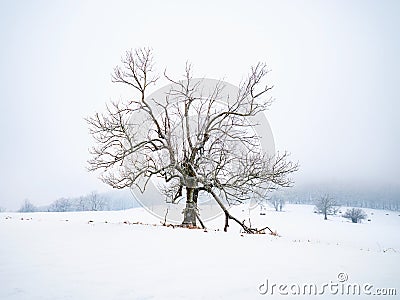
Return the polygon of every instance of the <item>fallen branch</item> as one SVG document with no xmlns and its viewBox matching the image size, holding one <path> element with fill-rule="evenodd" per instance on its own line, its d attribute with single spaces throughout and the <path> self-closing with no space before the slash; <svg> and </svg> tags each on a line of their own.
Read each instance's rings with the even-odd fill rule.
<svg viewBox="0 0 400 300">
<path fill-rule="evenodd" d="M 221 200 L 217 194 L 211 189 L 208 189 L 208 191 L 214 198 L 218 204 L 224 212 L 225 216 L 225 221 L 224 230 L 226 233 L 229 226 L 229 219 L 233 220 L 241 226 L 245 233 L 252 234 L 262 234 L 263 231 L 265 234 L 265 229 L 268 229 L 272 235 L 278 235 L 274 232 L 267 226 L 261 229 L 253 228 L 248 226 L 244 224 L 244 221 L 240 222 L 238 219 L 231 215 L 227 209 L 223 204 Z"/>
<path fill-rule="evenodd" d="M 169 211 L 167 207 L 166 212 L 164 218 L 164 223 L 161 225 L 166 226 L 166 222 L 168 213 Z"/>
<path fill-rule="evenodd" d="M 200 224 L 201 224 L 202 228 L 202 229 L 206 229 L 206 228 L 198 213 L 196 211 L 196 217 Z"/>
</svg>

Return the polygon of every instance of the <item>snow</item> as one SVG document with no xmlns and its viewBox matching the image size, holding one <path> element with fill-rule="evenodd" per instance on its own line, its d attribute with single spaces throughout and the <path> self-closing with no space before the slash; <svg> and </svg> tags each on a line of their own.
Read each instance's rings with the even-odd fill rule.
<svg viewBox="0 0 400 300">
<path fill-rule="evenodd" d="M 397 288 L 397 296 L 386 296 L 391 299 L 398 299 L 400 294 L 400 242 L 398 233 L 400 228 L 400 213 L 366 209 L 370 221 L 354 224 L 339 216 L 329 216 L 329 220 L 324 221 L 323 216 L 313 213 L 313 207 L 305 205 L 286 205 L 283 212 L 268 211 L 262 216 L 256 208 L 250 212 L 244 207 L 237 207 L 232 211 L 243 219 L 250 218 L 253 225 L 272 227 L 280 236 L 241 234 L 238 226 L 232 223 L 227 233 L 221 231 L 223 219 L 216 219 L 207 223 L 208 230 L 175 228 L 160 226 L 160 221 L 140 207 L 124 211 L 49 213 L 0 213 L 0 299 L 131 299 L 285 299 L 291 296 L 281 296 L 277 293 L 262 295 L 258 289 L 267 279 L 269 284 L 311 284 L 322 285 L 331 281 L 337 282 L 338 273 L 345 272 L 348 277 L 347 283 L 372 284 L 374 288 Z M 346 299 L 360 299 L 364 296 L 346 296 Z M 326 292 L 324 298 L 339 298 Z M 368 299 L 383 299 L 383 296 L 368 296 Z M 308 299 L 312 297 L 296 295 L 297 299 Z M 145 224 L 132 224 L 139 221 Z"/>
</svg>

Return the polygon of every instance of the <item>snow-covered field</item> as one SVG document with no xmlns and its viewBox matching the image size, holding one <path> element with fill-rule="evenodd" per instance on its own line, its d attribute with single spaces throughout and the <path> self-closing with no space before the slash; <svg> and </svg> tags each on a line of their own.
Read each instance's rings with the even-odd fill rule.
<svg viewBox="0 0 400 300">
<path fill-rule="evenodd" d="M 241 235 L 238 227 L 232 223 L 228 233 L 215 230 L 222 227 L 223 219 L 217 219 L 207 223 L 209 230 L 185 229 L 132 223 L 160 224 L 160 220 L 153 217 L 141 208 L 114 212 L 36 213 L 25 214 L 9 213 L 0 213 L 0 299 L 117 299 L 264 299 L 287 298 L 303 289 L 305 285 L 314 285 L 321 294 L 324 287 L 323 298 L 337 298 L 350 284 L 359 285 L 361 289 L 361 296 L 345 296 L 345 299 L 400 299 L 400 213 L 366 209 L 369 219 L 360 224 L 354 224 L 338 216 L 331 216 L 329 221 L 324 221 L 322 216 L 313 213 L 313 207 L 304 205 L 287 205 L 284 212 L 267 211 L 265 216 L 260 215 L 258 209 L 251 212 L 252 225 L 269 226 L 281 236 L 263 235 Z M 397 289 L 395 296 L 367 296 L 362 293 L 393 292 L 385 289 Z M 236 211 L 248 220 L 248 211 L 238 207 Z M 321 298 L 321 296 L 296 296 L 297 299 Z"/>
</svg>

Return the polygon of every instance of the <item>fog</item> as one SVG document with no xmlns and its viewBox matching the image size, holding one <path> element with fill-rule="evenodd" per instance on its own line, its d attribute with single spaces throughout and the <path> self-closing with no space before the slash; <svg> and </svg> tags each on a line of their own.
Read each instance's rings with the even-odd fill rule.
<svg viewBox="0 0 400 300">
<path fill-rule="evenodd" d="M 92 142 L 83 118 L 103 109 L 107 101 L 126 97 L 129 93 L 111 82 L 110 73 L 127 49 L 150 45 L 154 50 L 158 71 L 177 75 L 183 74 L 186 59 L 193 63 L 195 76 L 221 79 L 237 85 L 254 63 L 265 60 L 271 70 L 269 82 L 275 86 L 271 94 L 276 100 L 266 114 L 273 132 L 277 150 L 292 152 L 292 158 L 300 163 L 300 170 L 295 177 L 297 185 L 334 182 L 339 184 L 363 186 L 375 185 L 399 187 L 400 169 L 400 91 L 399 62 L 400 44 L 399 24 L 400 6 L 398 1 L 221 1 L 107 1 L 1 1 L 0 6 L 0 132 L 2 139 L 0 150 L 0 206 L 16 210 L 25 198 L 38 205 L 47 204 L 60 197 L 75 197 L 95 190 L 102 192 L 111 190 L 92 173 L 87 172 L 88 149 Z M 161 80 L 158 87 L 166 82 Z"/>
</svg>

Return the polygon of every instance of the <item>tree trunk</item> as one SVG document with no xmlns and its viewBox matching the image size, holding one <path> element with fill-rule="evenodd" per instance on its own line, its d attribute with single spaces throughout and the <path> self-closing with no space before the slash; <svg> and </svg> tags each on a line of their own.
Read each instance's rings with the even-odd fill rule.
<svg viewBox="0 0 400 300">
<path fill-rule="evenodd" d="M 197 198 L 198 190 L 197 192 L 195 188 L 190 188 L 186 187 L 186 196 L 187 194 L 186 206 L 184 210 L 183 209 L 184 219 L 181 225 L 188 226 L 196 226 L 197 208 Z"/>
<path fill-rule="evenodd" d="M 225 219 L 224 232 L 227 232 L 229 225 L 229 220 L 230 216 L 228 212 L 228 211 L 223 212 L 225 213 Z"/>
</svg>

